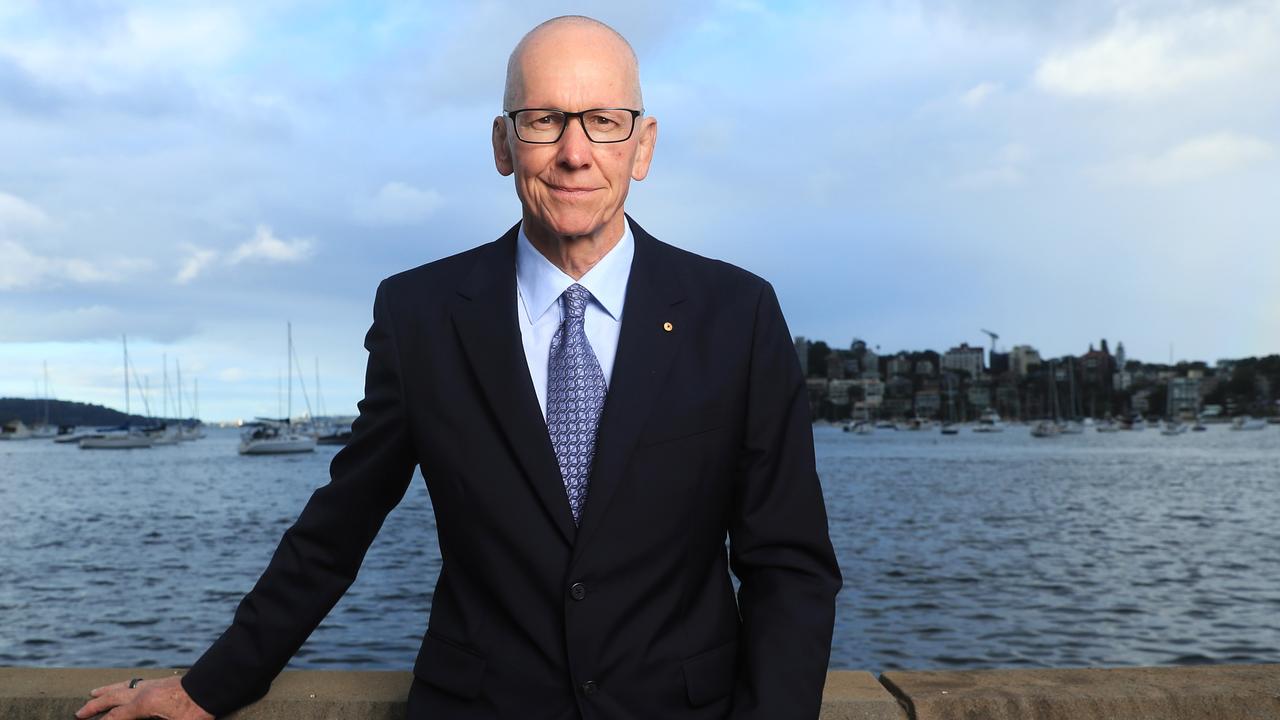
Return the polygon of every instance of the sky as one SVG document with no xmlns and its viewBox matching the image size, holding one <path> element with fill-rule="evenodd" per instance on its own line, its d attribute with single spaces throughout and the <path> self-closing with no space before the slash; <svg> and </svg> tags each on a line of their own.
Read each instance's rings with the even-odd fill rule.
<svg viewBox="0 0 1280 720">
<path fill-rule="evenodd" d="M 1104 338 L 1143 361 L 1206 360 L 1280 353 L 1280 2 L 1174 0 L 1028 3 L 1011 0 L 820 2 L 306 2 L 287 0 L 217 3 L 0 1 L 0 396 L 40 396 L 46 363 L 52 396 L 124 408 L 121 335 L 155 413 L 182 363 L 184 410 L 190 410 L 197 378 L 201 417 L 213 421 L 279 414 L 289 321 L 309 403 L 330 413 L 353 413 L 361 393 L 373 294 L 380 278 L 494 239 L 520 218 L 513 185 L 494 170 L 489 134 L 501 97 L 507 54 L 526 30 L 552 16 L 580 12 L 608 22 L 630 39 L 639 54 L 647 114 L 659 119 L 659 140 L 650 176 L 633 187 L 626 208 L 648 231 L 667 242 L 744 267 L 774 283 L 792 332 L 845 348 L 857 337 L 885 352 L 990 344 L 982 328 L 999 333 L 999 348 L 1030 344 L 1046 355 L 1080 354 Z M 292 410 L 307 410 L 295 377 Z"/>
</svg>

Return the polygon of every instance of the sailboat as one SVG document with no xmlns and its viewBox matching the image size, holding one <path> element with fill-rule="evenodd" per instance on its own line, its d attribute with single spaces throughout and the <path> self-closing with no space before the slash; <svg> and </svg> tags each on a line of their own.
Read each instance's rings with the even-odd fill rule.
<svg viewBox="0 0 1280 720">
<path fill-rule="evenodd" d="M 287 325 L 288 339 L 289 390 L 288 395 L 289 401 L 285 419 L 258 418 L 256 422 L 248 424 L 248 428 L 242 434 L 238 452 L 242 455 L 263 455 L 313 452 L 316 447 L 316 439 L 314 435 L 295 431 L 291 422 L 293 348 L 291 326 L 291 322 Z"/>
<path fill-rule="evenodd" d="M 152 447 L 152 439 L 144 433 L 135 430 L 129 426 L 126 419 L 126 424 L 118 429 L 107 431 L 100 435 L 85 437 L 79 441 L 79 448 L 84 449 L 139 449 Z M 122 342 L 124 357 L 124 371 L 126 406 L 126 416 L 130 415 L 129 361 L 127 347 L 127 337 L 122 335 Z"/>
<path fill-rule="evenodd" d="M 1084 433 L 1084 424 L 1077 419 L 1080 413 L 1077 407 L 1078 403 L 1075 380 L 1074 358 L 1069 358 L 1069 364 L 1070 412 L 1073 419 L 1064 421 L 1058 423 L 1058 427 L 1060 434 L 1072 435 Z M 1056 397 L 1056 376 L 1055 378 L 1055 399 Z"/>
<path fill-rule="evenodd" d="M 1051 402 L 1054 418 L 1041 420 L 1032 427 L 1030 434 L 1037 438 L 1051 438 L 1058 437 L 1063 432 L 1057 420 L 1059 415 L 1056 371 L 1052 362 L 1050 360 L 1048 375 L 1048 382 L 1050 386 Z"/>
</svg>

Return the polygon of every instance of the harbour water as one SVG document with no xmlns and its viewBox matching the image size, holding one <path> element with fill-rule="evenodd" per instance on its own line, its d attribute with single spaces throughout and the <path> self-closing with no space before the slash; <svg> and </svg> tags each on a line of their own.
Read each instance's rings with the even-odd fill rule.
<svg viewBox="0 0 1280 720">
<path fill-rule="evenodd" d="M 1023 426 L 998 434 L 881 431 L 864 437 L 819 424 L 814 439 L 833 538 L 844 575 L 831 667 L 856 669 L 1107 666 L 1280 661 L 1280 428 L 1238 433 L 1216 425 L 1207 432 L 1165 437 L 1154 431 L 1033 439 Z M 238 457 L 235 431 L 211 429 L 205 441 L 141 451 L 92 452 L 44 441 L 0 443 L 0 666 L 184 666 L 221 632 L 312 490 L 325 482 L 333 447 L 300 456 Z M 429 500 L 419 478 L 370 550 L 359 579 L 291 663 L 296 668 L 410 668 L 423 631 L 440 562 Z"/>
</svg>

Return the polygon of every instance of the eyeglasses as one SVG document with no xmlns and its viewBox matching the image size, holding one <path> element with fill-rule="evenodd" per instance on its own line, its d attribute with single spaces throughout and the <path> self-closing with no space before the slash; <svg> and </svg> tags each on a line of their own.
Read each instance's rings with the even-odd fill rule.
<svg viewBox="0 0 1280 720">
<path fill-rule="evenodd" d="M 517 138 L 523 142 L 535 144 L 554 144 L 561 138 L 570 118 L 577 118 L 589 140 L 596 143 L 616 143 L 628 140 L 633 133 L 636 118 L 643 114 L 643 110 L 619 108 L 608 108 L 590 109 L 578 112 L 568 112 L 560 110 L 539 108 L 528 108 L 506 112 L 505 116 L 512 119 Z"/>
</svg>

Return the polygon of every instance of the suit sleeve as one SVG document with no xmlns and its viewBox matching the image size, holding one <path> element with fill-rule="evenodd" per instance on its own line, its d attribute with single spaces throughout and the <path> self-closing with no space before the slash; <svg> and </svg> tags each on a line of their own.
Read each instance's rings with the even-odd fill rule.
<svg viewBox="0 0 1280 720">
<path fill-rule="evenodd" d="M 401 501 L 412 475 L 414 456 L 403 399 L 398 358 L 383 283 L 374 302 L 374 320 L 364 342 L 369 354 L 364 396 L 349 444 L 332 460 L 330 482 L 314 492 L 296 522 L 285 533 L 264 573 L 239 605 L 229 627 L 182 678 L 183 687 L 197 704 L 215 716 L 225 715 L 266 695 L 271 682 L 354 581 L 366 552 L 389 512 Z"/>
<path fill-rule="evenodd" d="M 843 583 L 830 539 L 822 491 L 816 471 L 812 430 L 805 383 L 794 348 L 773 288 L 765 283 L 758 298 L 751 352 L 745 438 L 730 527 L 730 564 L 740 583 L 738 602 L 741 621 L 739 668 L 734 693 L 732 720 L 814 720 L 818 719 L 834 627 L 835 596 Z"/>
</svg>

